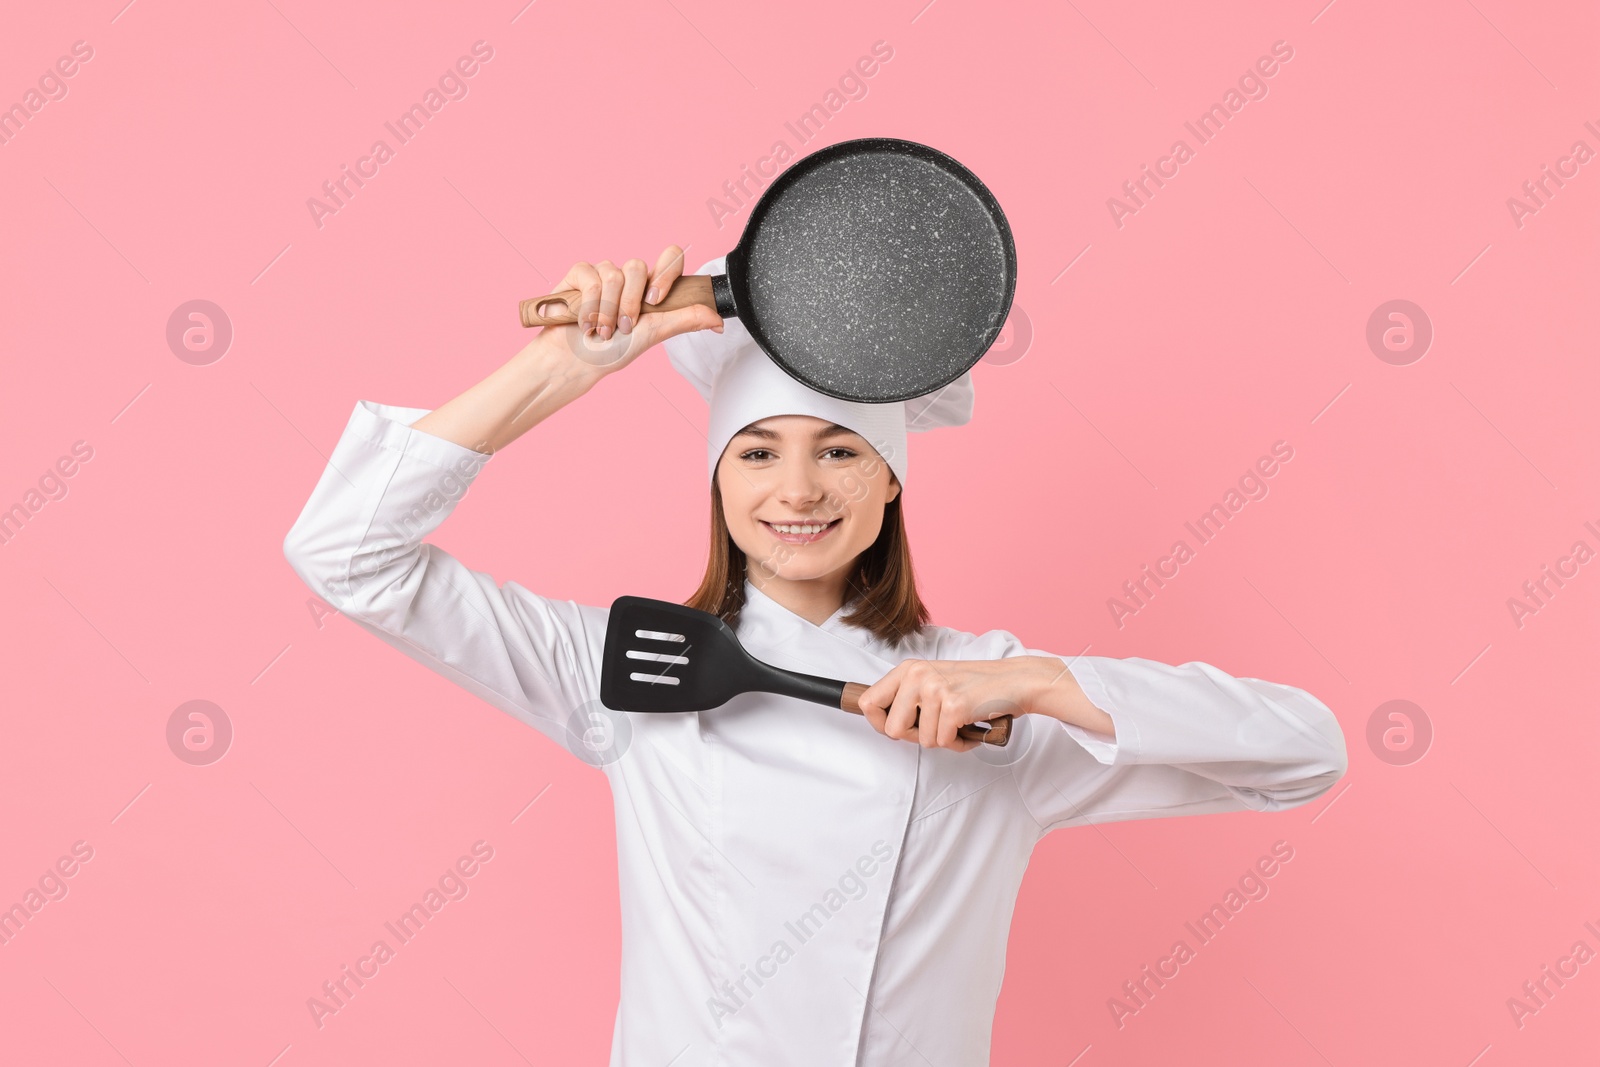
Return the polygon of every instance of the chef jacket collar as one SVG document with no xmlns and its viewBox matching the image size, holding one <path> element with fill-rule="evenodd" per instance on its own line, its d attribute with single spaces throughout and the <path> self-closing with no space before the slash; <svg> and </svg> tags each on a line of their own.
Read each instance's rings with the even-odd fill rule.
<svg viewBox="0 0 1600 1067">
<path fill-rule="evenodd" d="M 745 582 L 745 604 L 741 612 L 740 637 L 744 641 L 747 628 L 759 632 L 758 640 L 773 647 L 782 647 L 784 642 L 818 631 L 844 646 L 851 652 L 864 655 L 882 664 L 885 671 L 893 666 L 882 641 L 868 628 L 846 621 L 844 617 L 853 605 L 853 601 L 848 601 L 819 625 L 797 614 L 764 593 L 747 578 Z"/>
<path fill-rule="evenodd" d="M 742 645 L 757 659 L 780 668 L 812 676 L 869 684 L 887 675 L 905 656 L 905 652 L 877 637 L 871 630 L 845 621 L 844 616 L 851 605 L 842 606 L 819 626 L 798 615 L 757 589 L 746 579 L 746 600 L 735 631 Z M 907 785 L 915 784 L 920 746 L 911 745 L 912 757 L 895 773 L 909 775 Z M 913 644 L 910 654 L 915 655 L 920 645 Z"/>
<path fill-rule="evenodd" d="M 848 628 L 841 618 L 851 605 L 847 602 L 820 624 L 816 624 L 794 612 L 763 592 L 747 577 L 745 583 L 745 612 L 753 611 L 775 622 L 786 624 L 798 623 L 805 626 L 834 632 L 842 628 Z"/>
</svg>

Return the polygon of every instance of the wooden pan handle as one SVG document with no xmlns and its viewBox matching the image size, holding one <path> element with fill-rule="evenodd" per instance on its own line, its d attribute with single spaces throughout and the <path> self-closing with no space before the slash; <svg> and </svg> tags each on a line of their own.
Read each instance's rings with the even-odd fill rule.
<svg viewBox="0 0 1600 1067">
<path fill-rule="evenodd" d="M 519 308 L 521 324 L 526 327 L 569 324 L 577 322 L 582 293 L 577 290 L 568 290 L 520 301 Z M 701 304 L 716 309 L 711 275 L 685 275 L 679 277 L 658 304 L 641 304 L 641 315 L 656 312 L 670 311 L 696 304 Z M 562 307 L 553 314 L 540 315 L 539 306 L 558 303 Z"/>
<path fill-rule="evenodd" d="M 1006 714 L 987 721 L 987 726 L 976 723 L 963 726 L 957 730 L 958 736 L 966 739 L 1003 747 L 1008 743 L 1014 716 Z M 870 687 L 859 683 L 845 683 L 841 699 L 841 709 L 856 714 L 863 714 L 859 706 L 859 698 Z"/>
</svg>

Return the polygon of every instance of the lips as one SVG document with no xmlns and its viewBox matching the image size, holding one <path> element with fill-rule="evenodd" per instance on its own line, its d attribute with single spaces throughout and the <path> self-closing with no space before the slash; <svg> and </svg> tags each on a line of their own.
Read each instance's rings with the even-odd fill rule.
<svg viewBox="0 0 1600 1067">
<path fill-rule="evenodd" d="M 773 523 L 762 520 L 758 520 L 774 537 L 788 544 L 809 544 L 821 540 L 834 530 L 842 520 L 835 519 L 825 523 L 812 521 L 797 523 Z"/>
</svg>

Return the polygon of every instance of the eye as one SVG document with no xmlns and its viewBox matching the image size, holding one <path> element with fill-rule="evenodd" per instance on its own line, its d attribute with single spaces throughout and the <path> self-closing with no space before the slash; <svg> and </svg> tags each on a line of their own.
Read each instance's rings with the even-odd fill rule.
<svg viewBox="0 0 1600 1067">
<path fill-rule="evenodd" d="M 837 446 L 827 450 L 824 454 L 834 458 L 844 459 L 853 458 L 859 454 L 855 450 L 842 446 Z"/>
<path fill-rule="evenodd" d="M 746 451 L 740 454 L 740 458 L 747 461 L 758 462 L 771 456 L 770 450 L 762 448 L 754 448 Z"/>
</svg>

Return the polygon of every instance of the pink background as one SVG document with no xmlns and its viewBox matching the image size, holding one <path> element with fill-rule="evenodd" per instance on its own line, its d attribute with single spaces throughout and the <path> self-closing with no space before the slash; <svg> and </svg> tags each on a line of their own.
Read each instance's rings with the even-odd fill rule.
<svg viewBox="0 0 1600 1067">
<path fill-rule="evenodd" d="M 1295 812 L 1195 817 L 1062 831 L 1041 842 L 1018 905 L 993 1044 L 997 1064 L 1554 1064 L 1595 1046 L 1600 962 L 1590 962 L 1519 1028 L 1505 1002 L 1600 925 L 1595 647 L 1600 631 L 1600 563 L 1590 562 L 1519 628 L 1506 602 L 1580 540 L 1599 550 L 1593 327 L 1600 162 L 1590 162 L 1520 227 L 1506 202 L 1580 140 L 1600 150 L 1595 11 L 1578 3 L 1220 4 L 633 3 L 610 10 L 551 0 L 421 6 L 109 2 L 13 6 L 0 42 L 0 105 L 19 100 L 80 39 L 94 54 L 1 150 L 5 384 L 0 400 L 0 508 L 19 502 L 78 440 L 94 454 L 0 551 L 6 620 L 0 905 L 17 901 L 79 840 L 94 855 L 0 952 L 0 1060 L 34 1064 L 603 1063 L 610 1042 L 619 953 L 612 811 L 603 776 L 334 615 L 320 619 L 280 548 L 357 399 L 431 408 L 478 380 L 530 339 L 514 312 L 579 259 L 626 258 L 685 243 L 692 268 L 732 247 L 747 212 L 716 223 L 706 201 L 783 139 L 798 153 L 861 135 L 898 135 L 948 150 L 990 184 L 1015 230 L 1030 344 L 1016 328 L 979 368 L 976 422 L 916 439 L 908 508 L 920 577 L 941 624 L 1013 630 L 1034 648 L 1213 665 L 1306 688 L 1335 708 L 1348 738 L 1351 772 L 1335 793 Z M 600 605 L 625 592 L 682 599 L 696 584 L 704 553 L 703 406 L 657 350 L 501 455 L 437 541 L 472 565 L 546 594 Z M 495 849 L 470 888 L 319 1030 L 305 1004 L 477 840 Z M 1106 1005 L 1280 839 L 1295 850 L 1270 887 L 1121 1029 Z M 305 202 L 351 164 L 478 39 L 495 51 L 454 100 L 319 229 Z M 1143 608 L 1117 626 L 1106 602 L 1159 557 L 1278 440 L 1294 459 Z M 198 698 L 223 708 L 235 734 L 224 758 L 202 767 L 179 760 L 165 737 L 174 708 Z M 1365 340 L 1369 315 L 1393 298 L 1419 304 L 1435 330 L 1427 353 L 1403 366 L 1380 360 Z M 209 366 L 180 361 L 165 339 L 173 310 L 195 298 L 221 306 L 235 336 Z M 1209 145 L 1184 129 L 1279 40 L 1294 54 Z M 1424 759 L 1389 763 L 1366 737 L 1375 708 L 1412 700 L 1434 731 Z M 882 39 L 894 53 L 804 148 L 786 128 Z M 1181 136 L 1196 155 L 1119 228 L 1106 203 Z"/>
</svg>

